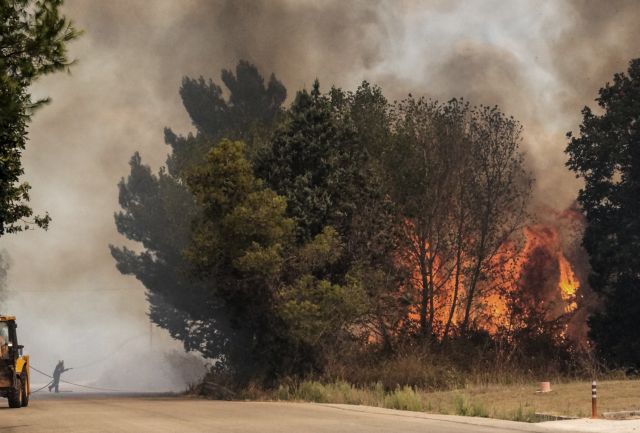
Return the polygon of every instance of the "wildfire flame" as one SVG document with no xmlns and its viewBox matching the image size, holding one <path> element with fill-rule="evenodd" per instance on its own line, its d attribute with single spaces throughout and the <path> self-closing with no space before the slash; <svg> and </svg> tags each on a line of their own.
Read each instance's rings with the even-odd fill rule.
<svg viewBox="0 0 640 433">
<path fill-rule="evenodd" d="M 528 293 L 522 299 L 531 304 L 531 310 L 544 311 L 550 320 L 577 310 L 576 296 L 581 284 L 571 264 L 565 254 L 559 229 L 551 225 L 539 224 L 527 226 L 523 229 L 521 247 L 515 241 L 509 241 L 502 245 L 491 261 L 490 279 L 483 281 L 475 302 L 478 306 L 477 310 L 476 326 L 492 334 L 496 333 L 501 329 L 512 328 L 523 322 L 513 311 L 510 302 L 522 292 Z M 447 320 L 449 311 L 453 302 L 455 284 L 451 276 L 441 269 L 440 260 L 436 257 L 434 261 L 435 267 L 434 280 L 438 288 L 434 295 L 436 307 L 434 312 L 433 327 L 436 334 L 441 334 Z M 415 266 L 412 274 L 413 288 L 421 288 L 421 273 L 419 267 Z M 419 320 L 419 308 L 414 305 L 408 310 L 408 320 L 416 324 Z M 459 281 L 459 292 L 456 302 L 461 303 L 465 298 L 465 282 L 464 278 Z M 452 322 L 454 326 L 460 322 L 462 308 L 458 308 Z"/>
<path fill-rule="evenodd" d="M 560 237 L 559 230 L 555 227 L 547 225 L 528 226 L 524 230 L 524 234 L 526 241 L 524 249 L 525 255 L 524 260 L 530 259 L 535 250 L 543 250 L 553 257 L 558 270 L 557 289 L 561 299 L 564 303 L 564 311 L 568 313 L 573 311 L 577 308 L 576 297 L 580 284 L 571 264 L 565 255 Z"/>
<path fill-rule="evenodd" d="M 568 260 L 562 254 L 559 258 L 560 279 L 559 283 L 560 293 L 567 304 L 565 311 L 569 312 L 573 311 L 577 308 L 576 297 L 577 291 L 580 286 L 580 284 Z"/>
</svg>

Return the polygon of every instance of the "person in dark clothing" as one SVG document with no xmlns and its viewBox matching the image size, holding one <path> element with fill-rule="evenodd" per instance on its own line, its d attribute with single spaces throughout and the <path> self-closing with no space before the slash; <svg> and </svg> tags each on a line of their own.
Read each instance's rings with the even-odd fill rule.
<svg viewBox="0 0 640 433">
<path fill-rule="evenodd" d="M 60 392 L 59 391 L 59 385 L 61 374 L 71 369 L 65 369 L 64 366 L 64 361 L 60 360 L 56 366 L 52 375 L 54 377 L 53 378 L 52 382 L 48 388 L 50 393 L 54 388 L 56 393 Z"/>
</svg>

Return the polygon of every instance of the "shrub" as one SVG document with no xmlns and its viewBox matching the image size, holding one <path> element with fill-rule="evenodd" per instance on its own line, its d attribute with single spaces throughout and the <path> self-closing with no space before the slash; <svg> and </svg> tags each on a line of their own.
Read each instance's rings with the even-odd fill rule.
<svg viewBox="0 0 640 433">
<path fill-rule="evenodd" d="M 489 416 L 488 412 L 485 407 L 481 403 L 473 402 L 468 401 L 463 395 L 458 395 L 454 397 L 455 412 L 457 415 L 477 417 L 487 417 Z"/>
<path fill-rule="evenodd" d="M 282 400 L 286 401 L 291 399 L 291 395 L 290 388 L 288 385 L 279 385 L 279 386 L 275 394 L 276 399 L 278 400 Z"/>
<path fill-rule="evenodd" d="M 398 388 L 384 398 L 384 408 L 403 410 L 418 411 L 423 411 L 423 406 L 421 396 L 413 389 L 407 386 L 402 388 Z"/>
<path fill-rule="evenodd" d="M 319 403 L 325 403 L 330 401 L 330 396 L 326 387 L 322 383 L 315 381 L 303 381 L 298 387 L 295 392 L 295 399 L 314 402 Z"/>
<path fill-rule="evenodd" d="M 535 411 L 534 407 L 524 408 L 521 404 L 518 408 L 512 411 L 508 412 L 504 418 L 509 420 L 521 422 L 527 422 L 531 423 L 533 422 L 537 422 Z"/>
</svg>

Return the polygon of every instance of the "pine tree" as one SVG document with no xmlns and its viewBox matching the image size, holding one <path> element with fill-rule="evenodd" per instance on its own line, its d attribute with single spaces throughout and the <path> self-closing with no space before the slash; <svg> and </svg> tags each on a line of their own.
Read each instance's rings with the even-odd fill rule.
<svg viewBox="0 0 640 433">
<path fill-rule="evenodd" d="M 132 156 L 130 175 L 119 183 L 119 199 L 122 210 L 115 215 L 116 228 L 128 239 L 142 244 L 143 250 L 139 252 L 124 247 L 110 246 L 112 254 L 121 273 L 134 276 L 145 285 L 150 307 L 150 320 L 168 331 L 175 338 L 183 342 L 185 349 L 198 351 L 209 358 L 219 358 L 227 352 L 231 327 L 230 320 L 220 299 L 209 296 L 209 286 L 192 275 L 192 265 L 183 253 L 192 243 L 191 225 L 202 211 L 186 183 L 187 175 L 196 167 L 205 163 L 207 154 L 224 137 L 233 138 L 248 137 L 250 151 L 264 142 L 280 116 L 282 103 L 287 95 L 284 87 L 273 75 L 267 84 L 254 66 L 241 60 L 234 71 L 223 70 L 222 78 L 230 93 L 228 99 L 224 99 L 221 88 L 211 80 L 184 78 L 179 92 L 197 133 L 181 136 L 165 128 L 165 142 L 171 147 L 166 166 L 156 175 L 143 163 L 139 154 Z"/>
<path fill-rule="evenodd" d="M 311 92 L 300 91 L 288 112 L 281 128 L 276 131 L 269 149 L 257 161 L 257 172 L 277 193 L 287 198 L 288 212 L 297 222 L 299 241 L 307 241 L 320 234 L 326 225 L 334 226 L 342 233 L 356 210 L 355 199 L 358 189 L 363 186 L 363 180 L 360 176 L 359 167 L 363 160 L 353 125 L 337 116 L 330 98 L 321 94 L 317 79 Z"/>
</svg>

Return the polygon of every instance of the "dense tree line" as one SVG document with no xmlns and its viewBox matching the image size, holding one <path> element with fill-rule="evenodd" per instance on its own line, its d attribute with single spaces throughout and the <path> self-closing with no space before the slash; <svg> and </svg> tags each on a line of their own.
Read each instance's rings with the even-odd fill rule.
<svg viewBox="0 0 640 433">
<path fill-rule="evenodd" d="M 232 372 L 238 380 L 272 380 L 285 375 L 323 371 L 330 357 L 347 347 L 390 354 L 408 345 L 439 348 L 451 340 L 499 331 L 502 339 L 515 336 L 514 326 L 497 326 L 486 298 L 502 289 L 495 274 L 498 261 L 507 259 L 502 246 L 524 222 L 532 180 L 523 163 L 520 123 L 493 107 L 475 107 L 459 99 L 444 103 L 411 96 L 400 102 L 388 103 L 380 88 L 365 82 L 353 92 L 335 88 L 323 93 L 317 80 L 310 90 L 298 90 L 290 106 L 285 109 L 286 88 L 273 76 L 266 82 L 254 66 L 242 60 L 233 71 L 222 71 L 226 93 L 211 80 L 184 78 L 180 93 L 197 132 L 181 137 L 167 129 L 164 136 L 171 149 L 166 166 L 154 175 L 137 154 L 131 159 L 131 174 L 119 184 L 122 211 L 115 215 L 119 232 L 143 245 L 141 252 L 111 246 L 119 271 L 137 276 L 147 288 L 151 320 L 185 343 L 185 347 L 217 360 L 218 369 Z"/>
</svg>

